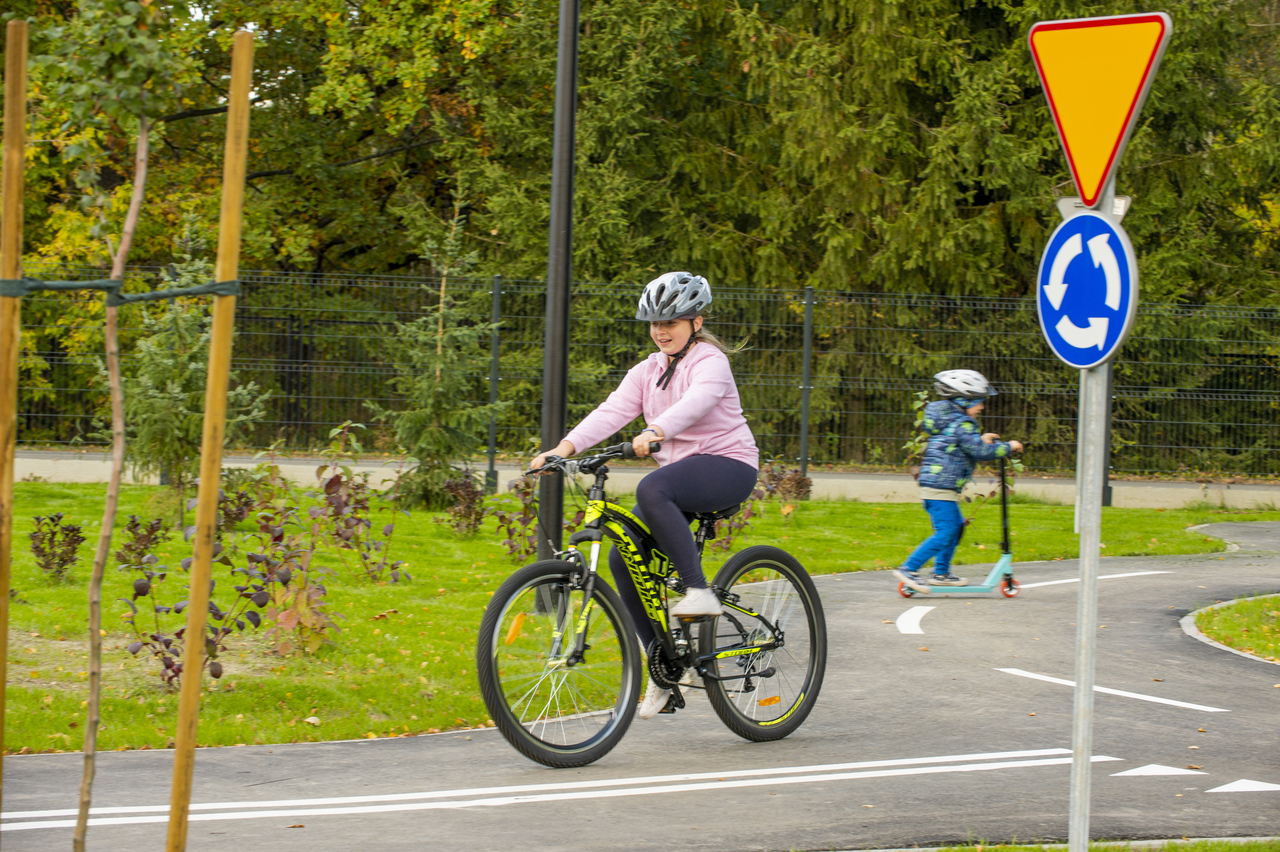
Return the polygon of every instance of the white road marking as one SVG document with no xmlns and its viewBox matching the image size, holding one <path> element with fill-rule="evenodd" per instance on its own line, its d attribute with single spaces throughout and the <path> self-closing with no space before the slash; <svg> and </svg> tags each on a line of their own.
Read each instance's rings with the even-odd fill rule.
<svg viewBox="0 0 1280 852">
<path fill-rule="evenodd" d="M 1241 779 L 1237 781 L 1218 787 L 1207 790 L 1208 793 L 1239 792 L 1280 791 L 1280 784 L 1278 784 Z"/>
<path fill-rule="evenodd" d="M 906 611 L 896 619 L 896 625 L 902 634 L 924 634 L 920 622 L 924 615 L 936 607 L 930 606 L 914 606 Z"/>
<path fill-rule="evenodd" d="M 558 790 L 575 790 L 634 784 L 650 784 L 815 772 L 824 772 L 984 760 L 1002 760 L 1070 754 L 1072 750 L 1063 748 L 1009 751 L 867 761 L 834 764 L 647 776 L 549 784 L 486 787 L 424 792 L 306 799 L 195 803 L 190 806 L 192 810 L 310 806 L 365 803 L 496 794 L 501 793 L 537 793 Z M 19 819 L 78 815 L 78 809 L 0 812 L 0 819 Z M 90 814 L 115 814 L 157 812 L 168 812 L 168 805 L 91 808 Z"/>
<path fill-rule="evenodd" d="M 1136 693 L 1096 686 L 1093 691 L 1113 695 L 1208 712 L 1231 712 L 1226 709 L 1184 702 Z M 996 670 L 1020 676 L 1052 683 L 1076 687 L 1074 681 L 1037 674 L 1014 668 L 996 668 Z"/>
<path fill-rule="evenodd" d="M 1141 776 L 1162 776 L 1207 774 L 1206 772 L 1154 764 L 1148 765 L 1125 771 L 1113 773 L 1111 777 Z"/>
<path fill-rule="evenodd" d="M 1102 575 L 1098 577 L 1098 580 L 1131 577 L 1175 573 L 1168 571 L 1145 571 L 1143 572 L 1134 572 L 1110 575 Z M 1047 581 L 1032 583 L 1020 583 L 1020 587 L 1023 589 L 1079 582 L 1079 578 L 1072 578 L 1063 580 Z"/>
<path fill-rule="evenodd" d="M 920 766 L 872 771 L 813 774 L 798 776 L 753 778 L 727 782 L 671 784 L 659 786 L 494 797 L 432 802 L 411 802 L 353 807 L 303 808 L 212 813 L 190 813 L 190 822 L 266 818 L 293 818 L 318 816 L 398 812 L 498 806 L 556 801 L 563 801 L 716 790 L 874 778 L 987 771 L 1045 766 L 1070 765 L 1072 756 L 1046 759 L 962 764 L 949 766 Z M 168 814 L 106 818 L 92 818 L 88 821 L 91 826 L 130 825 L 168 822 Z M 73 827 L 76 821 L 68 819 L 15 823 L 0 826 L 0 832 Z M 1097 754 L 1090 759 L 1094 762 L 1113 761 L 1121 759 Z"/>
</svg>

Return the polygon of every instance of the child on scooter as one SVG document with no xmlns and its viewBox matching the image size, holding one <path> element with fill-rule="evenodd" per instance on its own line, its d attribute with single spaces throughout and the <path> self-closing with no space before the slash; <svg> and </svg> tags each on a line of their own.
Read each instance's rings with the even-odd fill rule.
<svg viewBox="0 0 1280 852">
<path fill-rule="evenodd" d="M 924 508 L 929 515 L 933 532 L 892 575 L 914 591 L 927 592 L 930 586 L 963 586 L 968 581 L 951 573 L 951 562 L 965 523 L 959 508 L 960 493 L 973 475 L 975 462 L 991 460 L 1022 452 L 1024 446 L 1018 441 L 1001 442 L 995 433 L 981 433 L 976 418 L 985 407 L 985 400 L 997 393 L 984 376 L 974 370 L 949 370 L 934 375 L 935 391 L 943 398 L 925 406 L 923 426 L 930 436 L 922 461 L 918 479 Z M 926 580 L 921 577 L 921 570 L 931 558 L 935 561 L 932 575 Z"/>
</svg>

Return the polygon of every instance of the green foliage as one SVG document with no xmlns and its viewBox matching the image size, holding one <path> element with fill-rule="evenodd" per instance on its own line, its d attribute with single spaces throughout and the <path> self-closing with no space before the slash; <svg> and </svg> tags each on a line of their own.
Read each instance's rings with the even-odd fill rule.
<svg viewBox="0 0 1280 852">
<path fill-rule="evenodd" d="M 206 388 L 212 319 L 200 306 L 176 299 L 158 316 L 143 315 L 143 334 L 123 375 L 124 405 L 127 440 L 127 461 L 136 476 L 166 473 L 175 495 L 182 496 L 194 481 L 198 469 L 204 421 Z M 232 442 L 265 416 L 267 393 L 261 392 L 255 382 L 239 385 L 233 372 L 227 394 L 226 440 Z M 170 268 L 175 288 L 208 282 L 211 268 L 208 262 L 197 257 L 201 245 L 188 234 L 179 263 Z"/>
<path fill-rule="evenodd" d="M 55 513 L 51 516 L 34 518 L 35 530 L 29 534 L 32 553 L 48 581 L 57 584 L 66 583 L 71 580 L 70 571 L 78 560 L 78 548 L 86 540 L 79 525 L 62 523 L 63 513 Z"/>
<path fill-rule="evenodd" d="M 472 323 L 470 312 L 447 303 L 419 319 L 397 325 L 396 337 L 384 355 L 397 368 L 393 385 L 405 401 L 405 408 L 393 411 L 369 403 L 379 420 L 391 423 L 396 443 L 420 461 L 418 467 L 406 477 L 404 488 L 408 503 L 443 509 L 449 499 L 443 484 L 456 475 L 454 464 L 470 457 L 479 448 L 480 436 L 486 434 L 490 417 L 500 417 L 511 405 L 507 402 L 490 403 L 477 401 L 487 395 L 484 378 L 489 361 L 489 323 Z"/>
</svg>

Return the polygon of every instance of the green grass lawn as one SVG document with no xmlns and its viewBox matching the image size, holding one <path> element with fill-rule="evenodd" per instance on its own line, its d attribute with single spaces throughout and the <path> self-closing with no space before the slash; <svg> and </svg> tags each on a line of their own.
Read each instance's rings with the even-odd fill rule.
<svg viewBox="0 0 1280 852">
<path fill-rule="evenodd" d="M 430 513 L 418 512 L 400 522 L 391 546 L 393 558 L 406 560 L 412 582 L 377 586 L 324 550 L 317 561 L 332 572 L 323 579 L 343 633 L 314 656 L 272 657 L 267 640 L 253 632 L 232 638 L 221 681 L 208 680 L 198 739 L 201 745 L 310 741 L 404 735 L 489 724 L 474 677 L 475 631 L 492 590 L 517 566 L 505 555 L 491 520 L 474 539 L 460 541 Z M 10 751 L 78 750 L 81 742 L 87 673 L 86 586 L 105 486 L 20 483 L 16 486 L 15 543 L 12 583 L 18 598 L 12 606 L 5 746 Z M 809 501 L 787 519 L 772 502 L 735 547 L 774 542 L 794 553 L 813 574 L 892 568 L 928 533 L 927 517 L 918 505 Z M 109 565 L 104 590 L 104 698 L 101 749 L 164 748 L 171 742 L 176 719 L 176 695 L 161 688 L 157 663 L 127 654 L 131 637 L 119 619 L 135 576 Z M 1221 541 L 1185 530 L 1187 526 L 1218 520 L 1280 520 L 1280 512 L 1224 513 L 1208 509 L 1173 511 L 1104 508 L 1106 555 L 1168 555 L 1222 550 Z M 1018 503 L 1011 507 L 1015 556 L 1023 562 L 1075 557 L 1071 507 Z M 55 512 L 83 525 L 87 539 L 71 583 L 55 586 L 43 579 L 26 543 L 32 517 Z M 993 563 L 999 554 L 999 509 L 994 503 L 979 510 L 956 559 L 958 564 Z M 179 536 L 156 553 L 173 571 L 157 596 L 167 604 L 185 598 L 185 576 L 176 566 L 190 552 Z M 120 526 L 132 512 L 150 517 L 158 488 L 131 485 L 121 495 Z M 713 573 L 727 554 L 711 549 L 705 568 Z M 220 588 L 233 585 L 227 568 L 214 565 Z M 213 598 L 226 608 L 231 601 L 220 589 Z"/>
<path fill-rule="evenodd" d="M 1198 614 L 1196 621 L 1197 627 L 1209 637 L 1234 649 L 1280 663 L 1280 594 L 1239 601 L 1231 606 L 1220 607 Z"/>
</svg>

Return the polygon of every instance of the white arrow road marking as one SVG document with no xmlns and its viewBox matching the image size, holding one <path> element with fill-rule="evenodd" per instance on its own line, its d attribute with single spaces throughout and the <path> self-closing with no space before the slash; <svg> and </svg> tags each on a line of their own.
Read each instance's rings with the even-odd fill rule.
<svg viewBox="0 0 1280 852">
<path fill-rule="evenodd" d="M 1024 589 L 1062 584 L 1076 583 L 1080 581 L 1079 578 L 1072 578 L 1063 580 L 1047 581 L 1032 583 L 1021 583 L 1019 588 Z M 1134 572 L 1111 575 L 1103 575 L 1098 577 L 1099 580 L 1106 579 L 1131 577 L 1173 573 L 1168 571 L 1146 571 L 1142 572 Z"/>
<path fill-rule="evenodd" d="M 924 615 L 936 607 L 930 606 L 916 606 L 909 609 L 897 618 L 895 623 L 901 634 L 924 634 L 920 622 Z"/>
<path fill-rule="evenodd" d="M 1093 691 L 1114 695 L 1208 712 L 1231 712 L 1226 709 L 1177 701 L 1158 697 L 1095 686 Z M 1047 682 L 1076 687 L 1076 682 L 1033 673 L 1014 668 L 995 668 L 998 671 Z"/>
<path fill-rule="evenodd" d="M 515 795 L 432 802 L 412 802 L 354 807 L 334 807 L 189 814 L 190 821 L 238 820 L 261 818 L 287 818 L 468 808 L 540 803 L 547 801 L 562 801 L 771 786 L 890 777 L 974 772 L 1072 764 L 1073 757 L 1066 756 L 1035 760 L 1003 761 L 942 766 L 919 766 L 897 769 L 755 778 L 707 783 L 685 783 L 656 786 L 525 795 Z M 112 818 L 90 818 L 89 825 L 100 826 L 168 822 L 168 814 Z M 75 820 L 48 820 L 35 822 L 11 823 L 0 826 L 0 831 L 16 831 L 43 828 L 63 828 L 75 826 Z M 1115 757 L 1096 755 L 1091 757 L 1091 762 L 1117 761 Z M 723 778 L 724 774 L 704 773 L 708 777 Z M 1066 749 L 1054 749 L 1054 753 L 1063 753 Z M 629 782 L 642 779 L 625 779 Z"/>
<path fill-rule="evenodd" d="M 1100 349 L 1104 348 L 1106 338 L 1109 325 L 1109 319 L 1104 317 L 1089 317 L 1089 327 L 1083 328 L 1076 325 L 1064 314 L 1055 326 L 1056 330 L 1065 342 L 1076 348 L 1083 349 L 1095 346 Z"/>
<path fill-rule="evenodd" d="M 1163 776 L 1209 774 L 1201 771 L 1165 766 L 1157 764 L 1148 765 L 1125 771 L 1113 773 L 1111 777 L 1141 776 Z"/>
<path fill-rule="evenodd" d="M 1121 285 L 1119 265 L 1115 254 L 1109 243 L 1109 234 L 1101 234 L 1089 240 L 1088 246 L 1095 268 L 1101 266 L 1104 271 L 1106 286 L 1106 292 L 1105 303 L 1108 308 L 1118 311 L 1120 307 L 1121 291 Z"/>
<path fill-rule="evenodd" d="M 1063 300 L 1068 286 L 1064 279 L 1066 270 L 1071 262 L 1083 252 L 1082 237 L 1078 232 L 1068 239 L 1055 257 L 1051 268 L 1049 281 L 1044 287 L 1045 294 L 1055 311 L 1060 309 Z"/>
<path fill-rule="evenodd" d="M 1232 792 L 1249 792 L 1272 791 L 1280 791 L 1280 784 L 1254 781 L 1242 779 L 1219 787 L 1205 791 L 1209 793 Z"/>
</svg>

